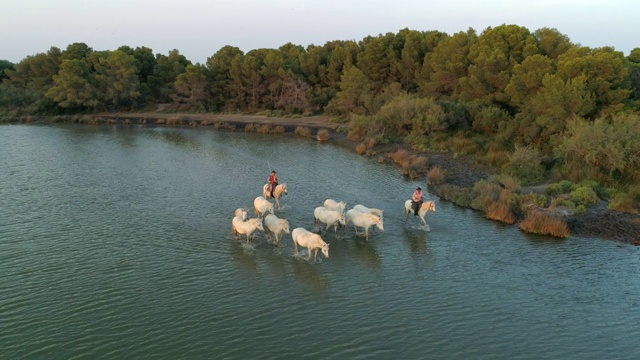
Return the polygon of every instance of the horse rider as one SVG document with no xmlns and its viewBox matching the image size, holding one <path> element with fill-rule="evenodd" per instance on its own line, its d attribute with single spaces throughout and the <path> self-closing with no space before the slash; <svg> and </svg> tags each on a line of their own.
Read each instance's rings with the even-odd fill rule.
<svg viewBox="0 0 640 360">
<path fill-rule="evenodd" d="M 424 196 L 421 188 L 419 186 L 415 191 L 412 196 L 412 208 L 414 211 L 414 216 L 418 216 L 418 211 L 424 201 Z"/>
<path fill-rule="evenodd" d="M 274 170 L 272 170 L 268 178 L 269 188 L 271 197 L 273 198 L 274 196 L 273 192 L 278 184 L 278 181 L 276 173 Z"/>
</svg>

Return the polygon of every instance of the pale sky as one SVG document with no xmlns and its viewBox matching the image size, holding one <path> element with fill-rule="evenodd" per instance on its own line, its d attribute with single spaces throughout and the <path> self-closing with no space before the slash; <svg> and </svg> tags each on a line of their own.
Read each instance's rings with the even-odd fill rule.
<svg viewBox="0 0 640 360">
<path fill-rule="evenodd" d="M 265 48 L 275 49 L 289 42 L 306 47 L 311 44 L 320 46 L 331 40 L 361 40 L 368 35 L 375 36 L 389 32 L 395 33 L 404 28 L 421 31 L 437 30 L 451 34 L 473 28 L 479 34 L 488 27 L 510 24 L 526 27 L 532 32 L 543 27 L 555 28 L 575 43 L 593 48 L 611 46 L 627 55 L 633 49 L 640 46 L 640 0 L 421 0 L 397 0 L 393 1 L 371 0 L 228 0 L 0 0 L 0 58 L 16 63 L 28 56 L 46 52 L 53 46 L 64 50 L 70 43 L 83 42 L 95 50 L 114 50 L 123 45 L 133 47 L 144 46 L 152 49 L 154 53 L 166 54 L 174 48 L 194 63 L 203 63 L 225 45 L 236 46 L 246 53 L 252 49 Z"/>
</svg>

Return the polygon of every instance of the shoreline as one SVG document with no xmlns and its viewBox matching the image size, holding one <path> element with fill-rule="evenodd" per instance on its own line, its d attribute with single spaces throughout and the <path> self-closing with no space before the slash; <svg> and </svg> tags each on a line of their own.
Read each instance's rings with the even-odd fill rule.
<svg viewBox="0 0 640 360">
<path fill-rule="evenodd" d="M 297 127 L 305 127 L 311 131 L 304 137 L 316 138 L 318 132 L 323 129 L 329 131 L 329 140 L 355 151 L 358 144 L 348 139 L 345 134 L 339 132 L 340 125 L 333 123 L 329 116 L 294 117 L 290 118 L 253 115 L 227 114 L 209 114 L 161 113 L 146 112 L 144 113 L 107 113 L 87 115 L 35 117 L 3 123 L 76 123 L 92 125 L 110 124 L 114 125 L 123 124 L 174 127 L 206 127 L 210 126 L 222 131 L 246 131 L 247 126 L 259 126 L 268 125 L 267 134 L 272 127 L 283 127 L 280 131 L 272 133 L 295 133 Z M 588 208 L 586 214 L 566 216 L 564 219 L 569 227 L 570 235 L 583 238 L 595 237 L 633 245 L 640 245 L 640 215 L 608 210 L 606 201 L 601 200 L 599 204 Z M 496 172 L 488 167 L 477 164 L 468 157 L 455 157 L 449 153 L 435 153 L 419 153 L 428 156 L 430 165 L 439 165 L 447 174 L 447 184 L 470 188 L 480 179 L 485 179 Z M 378 158 L 378 163 L 392 161 L 389 155 L 395 150 L 408 148 L 400 144 L 395 146 L 388 146 L 363 156 L 372 161 Z M 431 190 L 431 186 L 427 185 L 428 192 L 436 196 Z"/>
</svg>

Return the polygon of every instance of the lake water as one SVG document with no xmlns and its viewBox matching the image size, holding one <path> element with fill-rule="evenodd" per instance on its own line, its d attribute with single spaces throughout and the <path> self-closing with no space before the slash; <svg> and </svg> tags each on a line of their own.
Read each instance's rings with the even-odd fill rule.
<svg viewBox="0 0 640 360">
<path fill-rule="evenodd" d="M 435 199 L 437 212 L 428 214 L 429 229 L 423 229 L 413 216 L 405 223 L 401 206 L 421 182 L 406 181 L 394 165 L 379 165 L 344 148 L 292 136 L 218 132 L 212 129 L 185 129 L 147 127 L 2 125 L 0 133 L 0 359 L 71 359 L 178 358 L 265 359 L 285 358 L 346 359 L 637 359 L 640 334 L 640 248 L 599 239 L 569 237 L 564 240 L 526 235 L 513 226 L 504 226 L 484 219 L 481 214 Z M 232 213 L 238 206 L 250 209 L 272 167 L 289 188 L 276 215 L 289 220 L 291 227 L 314 229 L 313 209 L 328 198 L 385 209 L 384 232 L 371 232 L 369 241 L 344 228 L 322 236 L 330 245 L 330 258 L 307 262 L 305 251 L 295 256 L 289 234 L 278 248 L 259 232 L 252 246 L 235 241 L 230 232 Z"/>
</svg>

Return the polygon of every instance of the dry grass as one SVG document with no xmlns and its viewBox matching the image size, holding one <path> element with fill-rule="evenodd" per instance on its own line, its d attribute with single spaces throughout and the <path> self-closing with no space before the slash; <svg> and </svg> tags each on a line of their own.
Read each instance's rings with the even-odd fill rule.
<svg viewBox="0 0 640 360">
<path fill-rule="evenodd" d="M 445 176 L 444 172 L 441 167 L 437 166 L 433 166 L 428 170 L 426 181 L 428 185 L 436 185 L 441 184 L 444 180 Z"/>
<path fill-rule="evenodd" d="M 251 123 L 245 125 L 245 132 L 253 132 L 257 130 L 257 124 Z"/>
<path fill-rule="evenodd" d="M 401 165 L 407 163 L 410 156 L 408 151 L 403 149 L 400 149 L 390 154 L 389 156 L 396 164 Z"/>
<path fill-rule="evenodd" d="M 411 155 L 407 150 L 401 149 L 390 154 L 389 156 L 396 164 L 400 165 L 402 169 L 403 175 L 411 178 L 416 179 L 425 172 L 428 162 L 428 158 L 424 156 Z"/>
<path fill-rule="evenodd" d="M 182 125 L 183 123 L 184 122 L 182 117 L 180 116 L 174 116 L 167 119 L 166 118 L 165 124 L 171 126 Z"/>
<path fill-rule="evenodd" d="M 329 140 L 330 136 L 329 131 L 325 129 L 322 129 L 317 132 L 316 137 L 318 141 L 325 141 Z"/>
<path fill-rule="evenodd" d="M 367 147 L 365 143 L 363 142 L 359 144 L 358 144 L 355 149 L 356 153 L 360 155 L 363 155 L 367 149 Z"/>
<path fill-rule="evenodd" d="M 385 158 L 383 156 L 379 156 L 381 157 L 378 157 L 377 162 L 379 164 L 383 164 L 385 162 Z"/>
<path fill-rule="evenodd" d="M 513 194 L 510 190 L 504 189 L 500 193 L 498 201 L 488 201 L 485 205 L 485 216 L 489 219 L 509 224 L 513 224 L 517 221 L 509 203 L 510 198 Z"/>
<path fill-rule="evenodd" d="M 545 235 L 549 235 L 557 237 L 564 238 L 569 236 L 569 230 L 568 226 L 564 220 L 560 218 L 554 217 L 543 211 L 537 209 L 529 210 L 524 220 L 519 224 L 519 228 L 523 231 L 536 234 Z"/>
<path fill-rule="evenodd" d="M 299 136 L 305 137 L 309 137 L 311 136 L 311 132 L 309 128 L 302 126 L 298 126 L 297 128 L 296 126 L 294 133 Z"/>
<path fill-rule="evenodd" d="M 261 125 L 259 125 L 257 129 L 257 132 L 263 134 L 269 134 L 271 131 L 271 125 L 265 124 Z"/>
<path fill-rule="evenodd" d="M 271 129 L 270 133 L 273 134 L 281 134 L 285 133 L 285 129 L 284 126 L 279 125 L 277 126 L 276 126 L 272 129 Z"/>
</svg>

